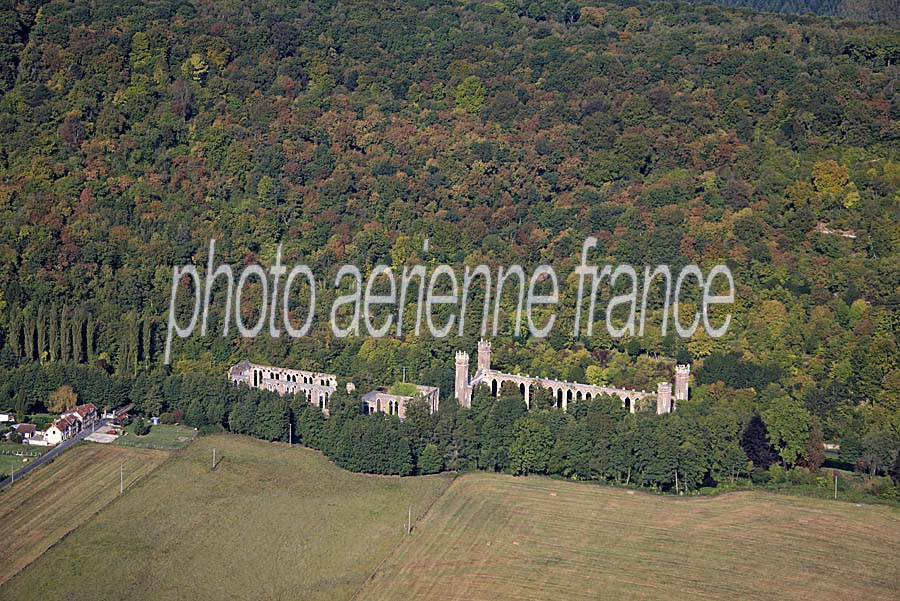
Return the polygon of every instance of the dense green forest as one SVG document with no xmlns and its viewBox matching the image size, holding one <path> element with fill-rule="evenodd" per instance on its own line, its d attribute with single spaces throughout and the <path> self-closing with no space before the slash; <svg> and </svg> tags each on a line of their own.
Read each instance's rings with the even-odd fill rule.
<svg viewBox="0 0 900 601">
<path fill-rule="evenodd" d="M 695 402 L 745 403 L 739 423 L 790 405 L 804 440 L 818 423 L 829 442 L 879 440 L 896 450 L 900 436 L 900 286 L 900 34 L 890 27 L 829 19 L 766 15 L 720 7 L 660 2 L 630 6 L 590 2 L 263 2 L 95 2 L 11 3 L 0 8 L 3 96 L 0 100 L 0 350 L 0 403 L 27 412 L 43 409 L 45 384 L 81 364 L 120 384 L 101 393 L 146 402 L 141 378 L 220 377 L 240 358 L 334 372 L 362 387 L 394 382 L 405 367 L 411 380 L 441 386 L 443 399 L 451 398 L 454 350 L 474 350 L 475 329 L 459 340 L 334 338 L 326 326 L 299 340 L 220 337 L 224 301 L 217 289 L 209 334 L 176 344 L 171 369 L 160 362 L 173 265 L 205 262 L 210 238 L 217 239 L 217 261 L 270 264 L 281 242 L 285 263 L 308 263 L 329 282 L 340 264 L 553 264 L 559 273 L 571 274 L 586 236 L 599 238 L 598 261 L 642 265 L 728 262 L 738 283 L 733 323 L 724 338 L 658 336 L 613 341 L 600 326 L 590 338 L 575 339 L 562 330 L 543 341 L 513 338 L 508 327 L 494 343 L 495 363 L 510 371 L 650 389 L 677 359 L 693 362 Z M 183 395 L 152 387 L 161 410 L 174 410 Z M 320 292 L 326 311 L 336 292 L 325 285 Z"/>
</svg>

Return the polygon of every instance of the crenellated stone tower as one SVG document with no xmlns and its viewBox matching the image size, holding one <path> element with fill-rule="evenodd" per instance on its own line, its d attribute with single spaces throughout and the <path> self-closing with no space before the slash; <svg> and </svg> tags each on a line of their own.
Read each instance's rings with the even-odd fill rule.
<svg viewBox="0 0 900 601">
<path fill-rule="evenodd" d="M 478 343 L 477 366 L 478 371 L 489 371 L 491 362 L 491 342 L 481 339 Z"/>
<path fill-rule="evenodd" d="M 457 351 L 455 362 L 455 395 L 459 406 L 467 408 L 471 407 L 471 398 L 469 392 L 469 357 L 467 352 L 463 351 Z M 481 347 L 479 344 L 479 360 L 480 362 Z"/>
<path fill-rule="evenodd" d="M 675 372 L 675 378 L 674 397 L 675 401 L 687 400 L 689 397 L 689 387 L 690 365 L 676 365 Z"/>
</svg>

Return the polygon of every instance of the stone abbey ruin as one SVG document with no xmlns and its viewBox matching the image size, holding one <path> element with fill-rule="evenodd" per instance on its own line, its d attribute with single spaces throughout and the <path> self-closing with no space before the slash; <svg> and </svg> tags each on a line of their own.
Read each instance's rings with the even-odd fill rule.
<svg viewBox="0 0 900 601">
<path fill-rule="evenodd" d="M 655 401 L 657 414 L 669 413 L 676 408 L 677 402 L 688 398 L 690 365 L 676 365 L 674 382 L 658 382 L 656 392 L 597 385 L 502 372 L 491 367 L 491 342 L 484 340 L 478 342 L 476 371 L 470 375 L 468 352 L 457 351 L 455 359 L 455 399 L 461 407 L 471 407 L 472 391 L 479 385 L 489 387 L 491 396 L 497 396 L 503 384 L 511 383 L 517 386 L 529 409 L 532 394 L 538 387 L 549 389 L 557 407 L 567 411 L 568 403 L 609 395 L 620 398 L 626 410 L 633 413 Z M 333 374 L 257 364 L 244 360 L 229 369 L 229 379 L 234 386 L 241 384 L 282 394 L 304 394 L 308 402 L 327 412 L 328 400 L 337 389 L 338 377 Z M 383 412 L 404 419 L 408 402 L 417 397 L 426 398 L 432 413 L 438 410 L 440 393 L 439 387 L 416 385 L 417 395 L 397 394 L 381 388 L 369 392 L 359 397 L 365 413 Z M 349 382 L 346 389 L 350 393 L 355 392 L 355 386 Z"/>
</svg>

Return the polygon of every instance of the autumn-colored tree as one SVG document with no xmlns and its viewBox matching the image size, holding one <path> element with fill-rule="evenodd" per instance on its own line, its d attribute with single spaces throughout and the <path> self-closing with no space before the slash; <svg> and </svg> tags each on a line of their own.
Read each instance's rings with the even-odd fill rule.
<svg viewBox="0 0 900 601">
<path fill-rule="evenodd" d="M 801 462 L 805 466 L 814 471 L 818 470 L 824 463 L 826 458 L 824 444 L 824 437 L 820 420 L 815 416 L 811 418 L 809 435 Z"/>
<path fill-rule="evenodd" d="M 66 384 L 60 387 L 49 395 L 49 407 L 51 411 L 59 413 L 72 409 L 78 404 L 78 397 L 71 385 Z"/>
</svg>

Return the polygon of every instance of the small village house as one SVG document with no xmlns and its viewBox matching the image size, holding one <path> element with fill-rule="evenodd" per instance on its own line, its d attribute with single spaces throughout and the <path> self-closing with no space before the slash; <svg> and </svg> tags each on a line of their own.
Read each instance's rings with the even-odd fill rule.
<svg viewBox="0 0 900 601">
<path fill-rule="evenodd" d="M 80 405 L 60 415 L 44 432 L 43 438 L 48 445 L 56 445 L 70 438 L 96 422 L 98 417 L 98 412 L 96 406 L 90 403 L 84 405 Z"/>
<path fill-rule="evenodd" d="M 36 435 L 36 426 L 33 424 L 17 424 L 14 428 L 14 430 L 21 438 L 23 442 L 24 442 Z"/>
</svg>

